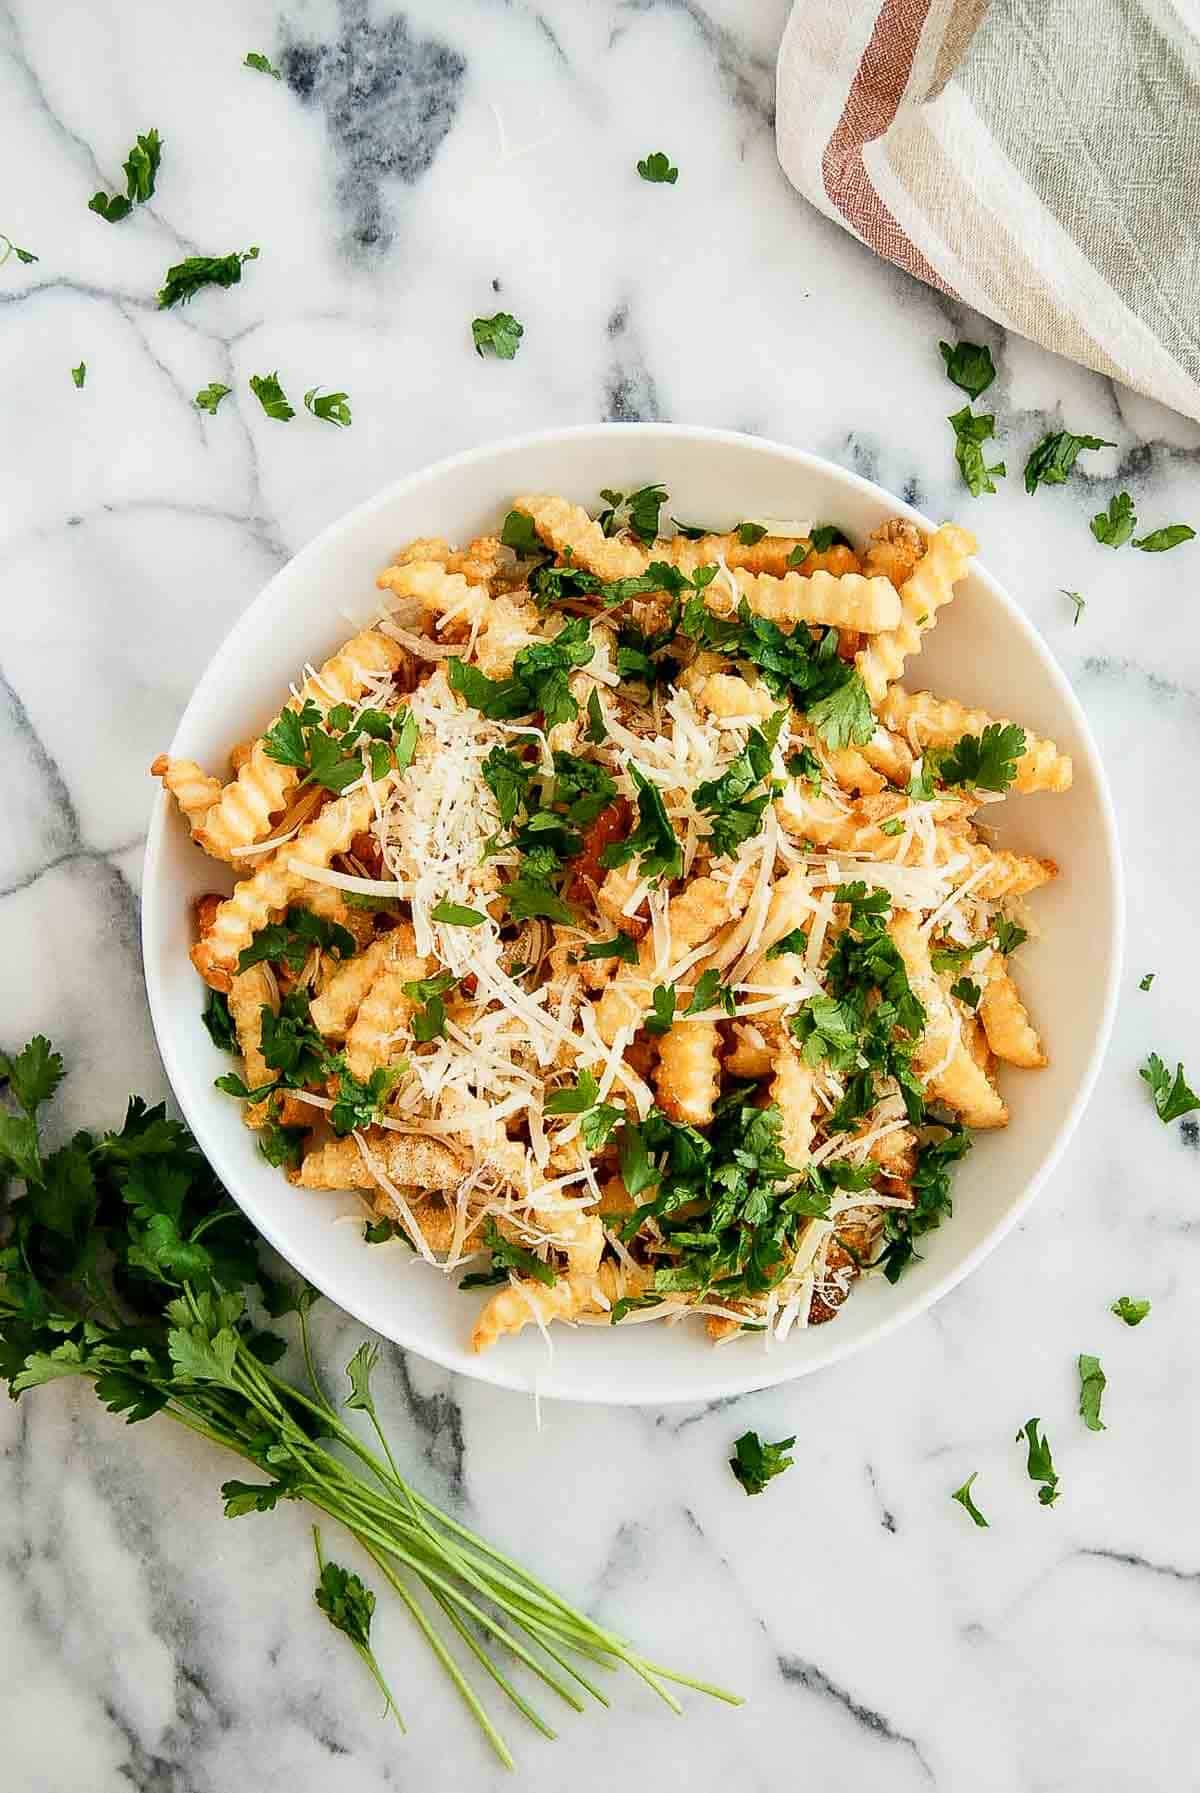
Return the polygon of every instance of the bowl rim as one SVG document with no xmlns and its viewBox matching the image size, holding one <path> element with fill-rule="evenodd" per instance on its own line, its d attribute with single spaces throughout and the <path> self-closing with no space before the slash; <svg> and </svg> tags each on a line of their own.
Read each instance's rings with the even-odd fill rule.
<svg viewBox="0 0 1200 1793">
<path fill-rule="evenodd" d="M 1093 1092 L 1112 1033 L 1125 949 L 1126 894 L 1115 809 L 1105 767 L 1086 714 L 1053 651 L 1002 585 L 973 558 L 970 569 L 1045 670 L 1091 762 L 1111 883 L 1112 921 L 1108 971 L 1100 1021 L 1074 1095 L 1064 1109 L 1048 1150 L 1016 1199 L 986 1235 L 930 1285 L 906 1297 L 895 1287 L 893 1301 L 868 1330 L 840 1341 L 836 1326 L 828 1329 L 820 1351 L 794 1357 L 761 1355 L 736 1374 L 722 1374 L 707 1393 L 679 1393 L 642 1378 L 626 1399 L 603 1389 L 543 1394 L 539 1398 L 590 1405 L 649 1407 L 702 1404 L 776 1386 L 829 1367 L 870 1347 L 933 1306 L 977 1268 L 1023 1218 L 1061 1160 Z M 328 524 L 278 568 L 225 634 L 200 676 L 179 719 L 169 751 L 173 754 L 195 711 L 206 709 L 208 691 L 239 658 L 242 639 L 252 634 L 257 613 L 268 605 L 280 580 L 293 578 L 341 537 L 352 536 L 367 519 L 396 501 L 450 474 L 508 453 L 619 432 L 632 441 L 682 439 L 752 450 L 834 478 L 930 531 L 936 525 L 922 512 L 873 481 L 812 452 L 762 436 L 686 423 L 600 423 L 546 428 L 487 441 L 425 465 L 393 481 Z M 168 999 L 159 981 L 158 906 L 147 894 L 158 889 L 163 845 L 173 806 L 162 787 L 154 796 L 143 859 L 140 936 L 147 998 L 157 1044 L 172 1092 L 202 1151 L 255 1228 L 292 1267 L 325 1292 L 319 1265 L 298 1261 L 286 1235 L 239 1193 L 237 1169 L 209 1133 L 203 1111 L 183 1094 L 189 1085 L 174 1046 Z M 536 1383 L 494 1351 L 464 1361 L 425 1341 L 403 1337 L 403 1307 L 398 1327 L 383 1336 L 447 1370 L 515 1393 L 537 1393 Z M 380 1330 L 353 1299 L 329 1292 L 329 1300 L 373 1331 Z"/>
</svg>

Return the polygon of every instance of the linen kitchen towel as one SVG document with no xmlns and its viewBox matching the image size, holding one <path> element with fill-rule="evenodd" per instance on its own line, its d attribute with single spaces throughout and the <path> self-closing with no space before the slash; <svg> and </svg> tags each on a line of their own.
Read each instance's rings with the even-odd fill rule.
<svg viewBox="0 0 1200 1793">
<path fill-rule="evenodd" d="M 820 210 L 901 268 L 1021 334 L 1194 417 L 1200 417 L 1200 0 L 797 0 L 785 31 L 778 67 L 777 143 L 781 164 L 792 183 Z"/>
</svg>

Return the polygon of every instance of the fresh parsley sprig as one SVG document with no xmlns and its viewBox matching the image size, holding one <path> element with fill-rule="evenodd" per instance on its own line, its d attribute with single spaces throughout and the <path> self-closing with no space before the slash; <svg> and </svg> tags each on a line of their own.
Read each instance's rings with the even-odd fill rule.
<svg viewBox="0 0 1200 1793">
<path fill-rule="evenodd" d="M 1199 1108 L 1200 1099 L 1187 1083 L 1182 1063 L 1178 1063 L 1174 1079 L 1158 1054 L 1152 1052 L 1138 1074 L 1149 1086 L 1157 1115 L 1165 1125 Z"/>
</svg>

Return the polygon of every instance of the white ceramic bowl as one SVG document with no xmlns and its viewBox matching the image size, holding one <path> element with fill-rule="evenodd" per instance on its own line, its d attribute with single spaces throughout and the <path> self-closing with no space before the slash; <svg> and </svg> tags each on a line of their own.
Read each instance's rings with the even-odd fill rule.
<svg viewBox="0 0 1200 1793">
<path fill-rule="evenodd" d="M 915 682 L 1022 721 L 1073 754 L 1076 778 L 1068 795 L 1009 799 L 998 811 L 1000 840 L 1059 860 L 1063 876 L 1034 899 L 1046 939 L 1022 955 L 1021 982 L 1046 1033 L 1052 1064 L 1040 1074 L 1001 1073 L 1013 1121 L 1003 1132 L 981 1136 L 956 1178 L 953 1219 L 922 1241 L 922 1260 L 894 1287 L 876 1278 L 857 1288 L 836 1320 L 766 1349 L 755 1335 L 714 1350 L 698 1325 L 555 1328 L 553 1359 L 534 1328 L 478 1358 L 466 1346 L 477 1301 L 399 1246 L 367 1247 L 357 1226 L 334 1224 L 336 1216 L 360 1212 L 352 1197 L 297 1192 L 262 1159 L 234 1101 L 212 1088 L 227 1063 L 201 1026 L 202 987 L 189 962 L 192 898 L 228 881 L 196 847 L 163 795 L 156 803 L 147 843 L 143 908 L 144 960 L 151 1010 L 166 1071 L 199 1143 L 254 1224 L 293 1265 L 338 1304 L 390 1339 L 469 1376 L 550 1397 L 632 1404 L 710 1400 L 789 1379 L 849 1355 L 928 1307 L 979 1263 L 1022 1214 L 1053 1167 L 1086 1104 L 1109 1034 L 1120 962 L 1123 902 L 1114 816 L 1097 750 L 1079 704 L 1037 633 L 994 581 L 976 566 L 910 670 Z M 797 450 L 730 432 L 649 424 L 581 427 L 529 436 L 470 451 L 402 480 L 324 531 L 279 572 L 239 621 L 210 663 L 182 718 L 171 751 L 219 768 L 232 744 L 266 723 L 304 660 L 318 661 L 351 632 L 346 617 L 370 614 L 376 573 L 402 541 L 423 534 L 462 540 L 498 525 L 516 492 L 551 489 L 590 505 L 603 486 L 627 491 L 657 479 L 668 487 L 672 514 L 727 525 L 747 515 L 835 520 L 857 539 L 890 514 L 929 521 L 864 479 Z"/>
</svg>

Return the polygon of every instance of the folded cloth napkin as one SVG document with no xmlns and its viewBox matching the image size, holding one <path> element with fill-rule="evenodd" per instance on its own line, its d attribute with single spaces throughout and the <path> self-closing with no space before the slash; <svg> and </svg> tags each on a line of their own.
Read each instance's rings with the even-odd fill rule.
<svg viewBox="0 0 1200 1793">
<path fill-rule="evenodd" d="M 796 0 L 784 35 L 778 66 L 777 142 L 781 164 L 792 183 L 820 210 L 901 268 L 1013 330 L 1196 418 L 1200 416 L 1200 21 L 1195 0 Z"/>
</svg>

